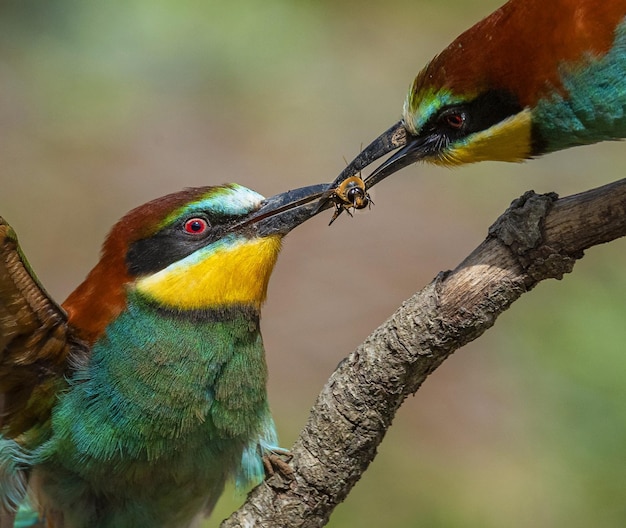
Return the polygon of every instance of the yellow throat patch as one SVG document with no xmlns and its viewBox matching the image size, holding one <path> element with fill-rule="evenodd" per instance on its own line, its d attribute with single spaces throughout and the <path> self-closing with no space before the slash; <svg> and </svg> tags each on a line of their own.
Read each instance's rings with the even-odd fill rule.
<svg viewBox="0 0 626 528">
<path fill-rule="evenodd" d="M 259 309 L 266 297 L 269 279 L 281 248 L 281 236 L 277 235 L 247 240 L 238 240 L 220 246 L 198 257 L 194 254 L 152 275 L 139 279 L 136 284 L 137 290 L 162 305 L 183 310 L 202 309 L 239 304 L 251 305 Z"/>
</svg>

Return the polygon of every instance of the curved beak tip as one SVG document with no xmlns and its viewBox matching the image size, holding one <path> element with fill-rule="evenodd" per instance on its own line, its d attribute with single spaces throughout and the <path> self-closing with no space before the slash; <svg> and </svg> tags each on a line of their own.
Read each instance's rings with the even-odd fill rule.
<svg viewBox="0 0 626 528">
<path fill-rule="evenodd" d="M 351 163 L 347 165 L 339 175 L 328 187 L 325 194 L 319 204 L 320 211 L 332 201 L 331 192 L 339 188 L 344 181 L 359 173 L 365 168 L 377 160 L 389 153 L 397 149 L 404 147 L 408 144 L 410 137 L 403 120 L 397 122 L 379 136 L 373 141 L 355 157 Z M 370 181 L 370 176 L 364 180 L 367 189 L 376 184 L 380 180 Z"/>
<path fill-rule="evenodd" d="M 397 149 L 402 149 L 393 155 L 364 180 L 364 188 L 370 188 L 384 178 L 408 164 L 407 153 L 413 151 L 413 142 L 403 122 L 399 121 L 368 145 L 340 174 L 331 184 L 317 184 L 280 193 L 264 200 L 258 210 L 251 214 L 235 227 L 254 226 L 260 236 L 285 235 L 300 224 L 336 204 L 331 194 L 346 180 L 355 175 L 381 157 Z M 337 217 L 336 213 L 331 222 Z"/>
</svg>

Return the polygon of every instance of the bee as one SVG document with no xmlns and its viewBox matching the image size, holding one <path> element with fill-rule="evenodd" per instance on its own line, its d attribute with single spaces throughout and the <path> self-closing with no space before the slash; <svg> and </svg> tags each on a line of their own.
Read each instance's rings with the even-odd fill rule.
<svg viewBox="0 0 626 528">
<path fill-rule="evenodd" d="M 342 181 L 336 188 L 332 190 L 328 198 L 334 202 L 335 206 L 335 211 L 329 225 L 331 225 L 344 209 L 351 217 L 350 209 L 363 209 L 366 207 L 370 207 L 373 202 L 366 190 L 365 182 L 358 176 L 352 176 Z"/>
</svg>

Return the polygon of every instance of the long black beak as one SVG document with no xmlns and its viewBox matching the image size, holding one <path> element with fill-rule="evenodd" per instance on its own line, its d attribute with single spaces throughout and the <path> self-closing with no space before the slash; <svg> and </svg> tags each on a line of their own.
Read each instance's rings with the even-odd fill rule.
<svg viewBox="0 0 626 528">
<path fill-rule="evenodd" d="M 417 136 L 411 136 L 407 134 L 408 139 L 403 147 L 391 156 L 364 179 L 365 184 L 367 189 L 371 187 L 397 171 L 424 158 L 433 151 L 433 147 L 438 140 L 437 135 Z"/>
<path fill-rule="evenodd" d="M 407 134 L 406 129 L 402 121 L 399 121 L 372 142 L 349 164 L 343 170 L 330 186 L 333 189 L 340 185 L 344 180 L 356 174 L 379 158 L 392 151 L 405 145 L 407 141 Z"/>
<path fill-rule="evenodd" d="M 280 235 L 285 235 L 304 222 L 324 210 L 332 206 L 332 204 L 319 208 L 318 201 L 323 195 L 328 186 L 327 184 L 317 184 L 284 192 L 265 199 L 258 210 L 252 213 L 241 222 L 235 225 L 235 229 L 243 228 L 247 226 L 254 228 L 259 236 Z"/>
<path fill-rule="evenodd" d="M 401 149 L 391 156 L 372 173 L 364 179 L 365 184 L 368 189 L 388 176 L 426 156 L 433 138 L 428 136 L 424 137 L 413 136 L 408 133 L 402 121 L 399 121 L 368 145 L 340 174 L 328 188 L 327 193 L 335 189 L 346 179 L 354 175 L 381 157 L 396 149 Z"/>
<path fill-rule="evenodd" d="M 399 121 L 382 134 L 372 142 L 355 158 L 346 166 L 330 185 L 326 186 L 325 192 L 318 204 L 318 212 L 328 208 L 332 205 L 331 195 L 336 188 L 345 180 L 355 175 L 375 161 L 390 152 L 398 148 L 405 146 L 407 142 L 407 131 L 402 121 Z M 366 184 L 367 189 L 373 185 Z"/>
<path fill-rule="evenodd" d="M 333 201 L 329 198 L 329 193 L 335 189 L 344 181 L 386 154 L 398 148 L 402 148 L 365 179 L 366 188 L 370 188 L 389 175 L 423 157 L 423 140 L 418 140 L 408 135 L 403 122 L 399 121 L 382 134 L 363 150 L 341 173 L 331 184 L 317 184 L 288 191 L 265 199 L 259 209 L 234 226 L 234 228 L 254 227 L 260 237 L 274 234 L 285 235 L 302 223 L 334 205 Z"/>
</svg>

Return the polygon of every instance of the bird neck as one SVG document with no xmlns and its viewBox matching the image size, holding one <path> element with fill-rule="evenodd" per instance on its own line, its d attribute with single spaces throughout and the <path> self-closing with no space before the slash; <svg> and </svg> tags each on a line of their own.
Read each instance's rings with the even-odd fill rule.
<svg viewBox="0 0 626 528">
<path fill-rule="evenodd" d="M 158 305 L 175 310 L 208 310 L 227 311 L 232 306 L 252 306 L 258 311 L 265 300 L 270 276 L 281 248 L 281 236 L 269 236 L 264 238 L 238 239 L 227 238 L 203 252 L 198 252 L 154 274 L 134 280 L 129 274 L 124 257 L 127 249 L 125 245 L 106 246 L 102 258 L 85 279 L 62 305 L 68 314 L 69 323 L 78 336 L 91 345 L 102 335 L 109 324 L 122 314 L 127 304 L 127 295 L 135 289 Z"/>
<path fill-rule="evenodd" d="M 626 78 L 623 73 L 626 69 L 626 20 L 619 24 L 615 30 L 615 37 L 612 47 L 605 55 L 599 56 L 588 55 L 581 62 L 574 64 L 564 63 L 560 70 L 564 94 L 556 92 L 540 100 L 532 110 L 533 134 L 537 144 L 535 148 L 537 153 L 547 153 L 579 145 L 589 144 L 604 140 L 626 137 Z"/>
<path fill-rule="evenodd" d="M 68 321 L 75 334 L 91 346 L 104 331 L 108 324 L 120 315 L 126 306 L 126 289 L 124 285 L 132 281 L 125 264 L 124 253 L 121 248 L 113 248 L 119 251 L 104 251 L 101 259 L 89 273 L 86 278 L 68 297 L 62 305 L 68 316 Z"/>
</svg>

